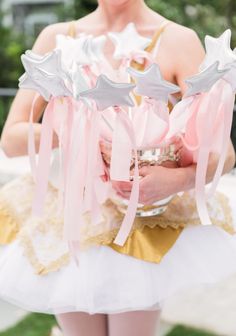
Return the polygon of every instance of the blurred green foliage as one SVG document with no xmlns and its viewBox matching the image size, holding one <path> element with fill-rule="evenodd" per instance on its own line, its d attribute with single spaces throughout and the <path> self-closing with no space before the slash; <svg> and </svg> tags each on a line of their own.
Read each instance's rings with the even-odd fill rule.
<svg viewBox="0 0 236 336">
<path fill-rule="evenodd" d="M 206 34 L 214 36 L 220 35 L 226 28 L 231 28 L 233 33 L 233 46 L 236 46 L 236 0 L 173 0 L 169 1 L 163 0 L 146 0 L 146 3 L 154 10 L 169 19 L 193 29 L 198 33 L 202 40 Z M 65 16 L 71 16 L 71 13 L 74 12 L 74 18 L 78 18 L 83 16 L 87 13 L 96 8 L 97 4 L 97 0 L 75 0 L 74 8 L 68 8 Z"/>
<path fill-rule="evenodd" d="M 202 39 L 207 34 L 214 36 L 220 35 L 226 28 L 231 28 L 233 33 L 233 45 L 236 45 L 236 1 L 234 0 L 186 0 L 175 0 L 167 1 L 163 0 L 159 1 L 153 0 L 146 0 L 147 4 L 164 16 L 170 19 L 193 29 L 197 32 Z"/>
<path fill-rule="evenodd" d="M 0 61 L 0 67 L 1 71 L 0 80 L 0 88 L 11 87 L 16 87 L 18 79 L 23 70 L 21 63 L 20 56 L 25 49 L 25 44 L 22 36 L 14 32 L 10 29 L 3 26 L 3 17 L 4 13 L 0 12 L 0 56 L 1 54 Z"/>
<path fill-rule="evenodd" d="M 56 323 L 55 318 L 51 315 L 33 313 L 27 316 L 15 326 L 12 327 L 5 331 L 1 332 L 0 331 L 0 336 L 49 336 L 52 328 Z"/>
<path fill-rule="evenodd" d="M 233 41 L 232 45 L 236 47 L 236 0 L 230 0 L 173 0 L 169 1 L 163 0 L 146 0 L 146 3 L 152 8 L 169 19 L 194 29 L 202 39 L 207 34 L 216 36 L 223 32 L 226 28 L 231 28 L 233 33 Z M 17 34 L 11 29 L 4 27 L 2 18 L 4 14 L 0 12 L 0 35 L 1 39 L 0 48 L 0 67 L 1 71 L 0 82 L 0 87 L 17 87 L 17 81 L 23 70 L 21 65 L 20 56 L 27 47 L 24 37 Z M 82 17 L 96 8 L 97 4 L 97 0 L 75 0 L 73 7 L 69 6 L 61 7 L 58 13 L 61 20 L 69 20 Z"/>
<path fill-rule="evenodd" d="M 179 326 L 174 327 L 166 336 L 214 336 L 214 334 L 208 332 L 202 331 L 195 329 L 179 325 Z"/>
</svg>

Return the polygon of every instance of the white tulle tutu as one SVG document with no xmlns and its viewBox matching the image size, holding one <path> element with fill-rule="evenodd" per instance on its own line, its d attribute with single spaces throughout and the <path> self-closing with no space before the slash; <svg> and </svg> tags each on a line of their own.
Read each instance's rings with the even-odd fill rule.
<svg viewBox="0 0 236 336">
<path fill-rule="evenodd" d="M 61 267 L 58 271 L 43 275 L 35 274 L 31 265 L 25 255 L 22 247 L 17 239 L 12 243 L 2 249 L 0 253 L 0 297 L 30 311 L 56 314 L 60 313 L 80 311 L 91 313 L 113 313 L 137 310 L 151 310 L 160 308 L 165 299 L 180 289 L 204 283 L 213 283 L 236 272 L 236 237 L 229 234 L 215 226 L 188 226 L 182 233 L 174 245 L 159 264 L 144 261 L 119 253 L 107 246 L 92 246 L 87 251 L 81 251 L 79 268 L 72 258 L 68 265 Z M 226 192 L 230 199 L 230 204 L 233 210 L 233 219 L 236 224 L 236 178 L 232 176 L 227 176 L 222 179 L 219 189 Z"/>
</svg>

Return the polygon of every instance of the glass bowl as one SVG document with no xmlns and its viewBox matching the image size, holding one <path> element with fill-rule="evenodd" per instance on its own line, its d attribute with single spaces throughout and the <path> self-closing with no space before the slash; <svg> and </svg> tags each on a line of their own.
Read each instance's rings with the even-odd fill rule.
<svg viewBox="0 0 236 336">
<path fill-rule="evenodd" d="M 175 144 L 171 144 L 164 147 L 149 148 L 137 150 L 139 168 L 146 166 L 164 166 L 170 168 L 175 168 L 178 166 L 179 156 L 179 152 L 176 148 Z M 172 195 L 164 199 L 156 202 L 151 205 L 146 205 L 139 203 L 137 208 L 136 215 L 138 217 L 146 217 L 160 215 L 166 210 L 169 203 L 175 195 Z M 109 171 L 110 160 L 111 154 L 111 143 L 107 141 L 102 141 L 100 146 L 103 158 Z M 114 192 L 111 199 L 117 206 L 120 212 L 126 213 L 129 201 L 123 198 Z M 130 169 L 130 181 L 134 180 L 133 179 L 132 173 L 134 166 L 134 157 L 131 162 Z M 142 178 L 140 175 L 140 179 Z"/>
</svg>

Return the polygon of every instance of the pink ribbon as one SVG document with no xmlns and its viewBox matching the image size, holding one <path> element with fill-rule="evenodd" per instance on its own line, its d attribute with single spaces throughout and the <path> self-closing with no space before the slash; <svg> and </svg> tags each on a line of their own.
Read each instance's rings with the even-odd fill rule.
<svg viewBox="0 0 236 336">
<path fill-rule="evenodd" d="M 232 124 L 234 107 L 235 95 L 230 84 L 222 80 L 222 84 L 223 88 L 221 88 L 222 92 L 222 101 L 220 105 L 219 112 L 218 120 L 216 120 L 215 131 L 217 135 L 217 129 L 221 128 L 221 124 L 223 129 L 221 138 L 221 142 L 222 146 L 219 148 L 218 153 L 220 153 L 220 156 L 215 174 L 209 191 L 208 192 L 208 197 L 211 197 L 214 193 L 216 189 L 217 185 L 222 174 L 225 162 L 227 155 L 229 142 L 228 144 L 227 139 L 230 139 L 231 128 Z"/>
<path fill-rule="evenodd" d="M 28 152 L 30 163 L 31 170 L 34 180 L 36 180 L 36 172 L 37 168 L 36 159 L 35 138 L 33 123 L 34 121 L 34 113 L 36 102 L 40 96 L 39 94 L 36 94 L 34 97 L 31 108 L 29 120 L 29 124 L 28 141 Z"/>
<path fill-rule="evenodd" d="M 91 216 L 91 224 L 96 225 L 102 220 L 100 204 L 104 201 L 104 190 L 106 187 L 96 182 L 104 172 L 102 158 L 100 153 L 99 140 L 100 130 L 99 125 L 101 117 L 100 113 L 95 106 L 92 112 L 83 102 L 79 102 L 74 117 L 71 138 L 72 140 L 70 150 L 68 165 L 68 175 L 65 192 L 64 227 L 64 233 L 70 244 L 72 254 L 78 249 L 81 236 L 81 228 L 84 224 L 84 213 L 89 211 Z"/>
<path fill-rule="evenodd" d="M 88 161 L 87 166 L 85 186 L 84 199 L 85 211 L 91 211 L 91 217 L 93 224 L 97 224 L 102 221 L 102 217 L 100 209 L 100 205 L 98 201 L 95 189 L 95 184 L 94 182 L 96 178 L 104 174 L 104 171 L 101 171 L 102 167 L 101 164 L 98 168 L 98 164 L 100 149 L 99 143 L 100 133 L 101 113 L 97 109 L 95 103 L 94 104 L 93 111 L 90 111 L 90 129 L 88 143 L 88 149 L 87 159 Z"/>
<path fill-rule="evenodd" d="M 72 140 L 69 157 L 68 170 L 69 173 L 66 185 L 65 195 L 64 222 L 64 235 L 68 241 L 68 245 L 70 253 L 75 261 L 78 266 L 79 264 L 81 231 L 81 229 L 84 224 L 84 220 L 83 215 L 85 210 L 84 207 L 86 182 L 88 181 L 88 169 L 90 173 L 92 168 L 88 166 L 91 162 L 88 158 L 89 153 L 88 150 L 88 145 L 91 140 L 91 121 L 89 117 L 90 112 L 87 107 L 81 101 L 77 105 L 76 113 L 74 118 L 74 122 L 72 130 Z M 90 188 L 86 190 L 86 197 L 94 199 L 89 193 L 94 192 Z M 90 178 L 93 184 L 93 174 Z M 91 209 L 92 213 L 94 213 L 95 209 Z M 91 202 L 88 207 L 91 208 Z"/>
<path fill-rule="evenodd" d="M 35 176 L 35 191 L 33 199 L 32 209 L 32 213 L 37 216 L 42 216 L 43 212 L 44 204 L 46 197 L 50 167 L 51 155 L 52 150 L 53 132 L 55 113 L 55 106 L 56 102 L 60 102 L 60 98 L 56 97 L 52 97 L 49 102 L 44 112 L 41 129 L 40 142 L 38 160 L 38 164 L 36 167 L 35 157 L 35 153 L 34 136 L 32 130 L 33 111 L 31 112 L 30 119 L 29 144 L 29 155 L 32 169 Z M 70 142 L 70 135 L 69 131 L 71 127 L 72 123 L 72 117 L 73 109 L 72 102 L 70 97 L 65 97 L 67 98 L 62 98 L 68 103 L 67 119 L 68 117 L 67 129 L 68 129 L 66 142 L 65 155 L 66 156 Z M 65 164 L 64 178 L 66 179 L 67 173 L 67 168 Z"/>
<path fill-rule="evenodd" d="M 83 207 L 84 189 L 87 165 L 87 145 L 89 129 L 87 114 L 87 108 L 82 103 L 78 103 L 77 108 L 76 115 L 74 119 L 71 136 L 72 141 L 70 148 L 68 164 L 68 174 L 65 187 L 65 197 L 64 220 L 64 234 L 74 247 L 73 242 L 79 241 L 80 233 L 80 228 L 83 223 Z"/>
<path fill-rule="evenodd" d="M 118 107 L 114 108 L 117 113 L 115 127 L 112 142 L 111 170 L 111 179 L 118 180 L 130 180 L 130 168 L 132 155 L 132 151 L 134 154 L 134 158 L 135 164 L 134 168 L 133 183 L 128 207 L 124 218 L 118 233 L 113 243 L 123 246 L 128 237 L 133 225 L 134 220 L 136 213 L 138 203 L 139 193 L 139 180 L 138 159 L 137 154 L 136 141 L 134 131 L 131 123 L 125 111 Z M 123 131 L 125 131 L 128 136 L 130 143 L 127 148 L 121 140 L 119 136 L 119 128 L 123 126 Z M 125 160 L 125 164 L 121 163 Z M 117 168 L 120 167 L 121 171 Z M 123 136 L 125 133 L 123 132 Z M 124 154 L 123 149 L 125 152 Z"/>
<path fill-rule="evenodd" d="M 169 130 L 169 109 L 166 103 L 162 101 L 157 101 L 153 99 L 146 98 L 142 106 L 143 107 L 142 111 L 144 115 L 147 111 L 146 119 L 146 123 L 140 127 L 144 127 L 145 131 L 142 141 L 141 148 L 156 147 L 162 143 L 166 137 Z"/>
<path fill-rule="evenodd" d="M 195 188 L 196 192 L 196 202 L 199 215 L 202 225 L 211 225 L 212 223 L 207 209 L 205 188 L 206 180 L 206 176 L 208 165 L 209 155 L 216 140 L 215 136 L 219 135 L 219 127 L 222 127 L 219 123 L 219 116 L 222 115 L 223 129 L 220 152 L 221 155 L 213 181 L 209 195 L 211 195 L 215 192 L 216 186 L 222 173 L 225 160 L 227 153 L 228 143 L 227 139 L 229 139 L 232 119 L 233 103 L 233 93 L 231 87 L 221 80 L 216 83 L 208 93 L 203 93 L 199 96 L 196 97 L 199 103 L 191 105 L 194 107 L 186 126 L 185 135 L 183 139 L 184 144 L 189 150 L 196 151 L 197 156 L 196 160 L 197 162 Z"/>
<path fill-rule="evenodd" d="M 214 117 L 212 112 L 216 113 L 218 105 L 218 100 L 212 93 L 202 94 L 202 97 L 196 120 L 197 133 L 199 145 L 198 155 L 197 156 L 196 179 L 195 184 L 196 196 L 196 201 L 198 212 L 202 225 L 212 225 L 209 215 L 206 203 L 205 187 L 206 181 L 206 177 L 208 162 L 212 141 L 214 139 L 212 131 L 213 121 L 214 123 Z M 191 128 L 191 121 L 190 123 L 190 130 Z M 188 131 L 186 129 L 186 134 Z"/>
<path fill-rule="evenodd" d="M 52 148 L 53 132 L 53 118 L 55 99 L 57 98 L 51 98 L 44 112 L 41 129 L 40 143 L 39 152 L 38 165 L 36 169 L 35 186 L 35 194 L 33 200 L 32 210 L 33 214 L 37 216 L 41 216 L 43 212 L 44 203 L 46 196 L 48 183 L 48 179 L 50 167 L 51 152 Z M 29 154 L 32 155 L 32 152 Z"/>
<path fill-rule="evenodd" d="M 194 153 L 196 164 L 197 162 L 195 186 L 196 196 L 196 202 L 200 220 L 203 225 L 211 225 L 211 220 L 207 208 L 205 187 L 209 156 L 210 152 L 215 148 L 215 142 L 220 142 L 221 146 L 217 150 L 220 154 L 220 158 L 217 167 L 210 190 L 208 193 L 208 197 L 214 193 L 223 169 L 228 147 L 228 140 L 230 137 L 230 132 L 232 120 L 232 115 L 234 99 L 232 88 L 224 80 L 220 80 L 213 86 L 209 92 L 185 98 L 175 106 L 170 116 L 170 128 L 166 139 L 170 139 L 177 134 L 182 140 L 184 146 L 190 151 Z"/>
</svg>

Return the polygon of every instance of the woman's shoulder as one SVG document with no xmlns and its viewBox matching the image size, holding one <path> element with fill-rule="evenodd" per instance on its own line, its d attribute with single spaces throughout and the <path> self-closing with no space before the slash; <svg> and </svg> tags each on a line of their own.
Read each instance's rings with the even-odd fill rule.
<svg viewBox="0 0 236 336">
<path fill-rule="evenodd" d="M 86 31 L 86 29 L 91 28 L 93 25 L 92 14 L 89 14 L 77 20 L 64 22 L 55 23 L 47 26 L 42 30 L 35 42 L 33 49 L 36 53 L 40 54 L 44 54 L 52 50 L 56 47 L 56 36 L 59 34 L 67 35 L 69 34 L 71 29 L 75 29 L 75 33 L 78 31 Z"/>
<path fill-rule="evenodd" d="M 164 33 L 164 38 L 166 43 L 172 50 L 176 48 L 184 48 L 197 43 L 197 44 L 201 44 L 200 40 L 197 33 L 192 29 L 174 22 L 170 21 L 169 22 L 166 27 Z"/>
<path fill-rule="evenodd" d="M 171 21 L 166 27 L 163 35 L 162 44 L 163 48 L 161 48 L 163 52 L 164 57 L 170 60 L 173 66 L 179 67 L 179 65 L 186 61 L 188 65 L 190 60 L 194 61 L 195 58 L 197 63 L 204 58 L 205 52 L 203 46 L 199 37 L 197 33 L 192 29 L 176 23 Z"/>
<path fill-rule="evenodd" d="M 52 50 L 56 47 L 56 37 L 58 34 L 62 34 L 67 35 L 72 24 L 72 21 L 68 22 L 61 22 L 52 24 L 45 27 L 41 32 L 37 38 L 32 49 L 35 53 L 40 54 L 44 54 Z"/>
</svg>

